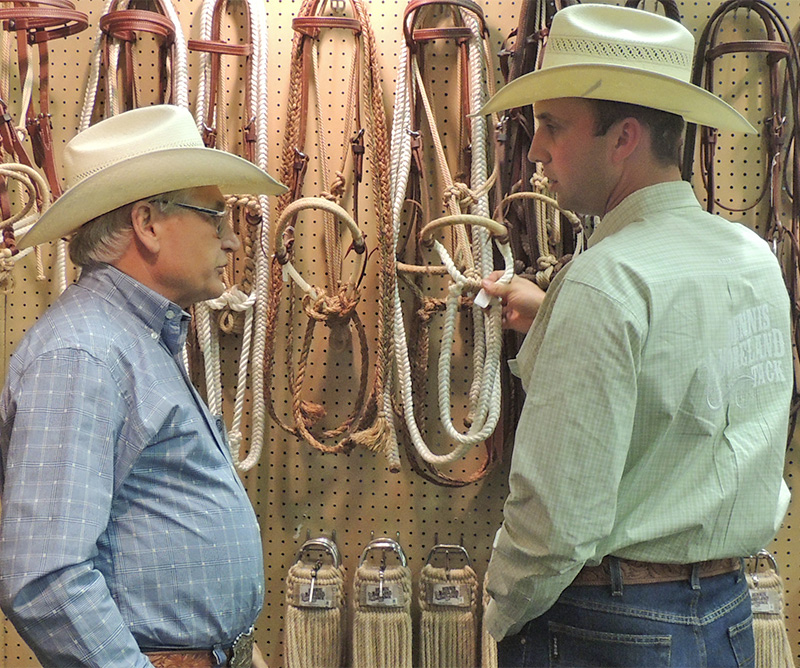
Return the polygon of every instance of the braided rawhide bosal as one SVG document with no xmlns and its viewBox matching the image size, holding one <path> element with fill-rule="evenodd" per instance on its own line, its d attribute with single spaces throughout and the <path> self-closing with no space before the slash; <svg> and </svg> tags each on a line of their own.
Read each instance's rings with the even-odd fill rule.
<svg viewBox="0 0 800 668">
<path fill-rule="evenodd" d="M 188 60 L 186 44 L 178 14 L 171 0 L 152 0 L 153 9 L 129 8 L 131 0 L 106 0 L 98 26 L 98 32 L 94 42 L 90 68 L 78 130 L 83 131 L 96 121 L 145 104 L 140 99 L 141 94 L 136 85 L 140 57 L 136 48 L 137 33 L 154 34 L 160 45 L 157 67 L 159 74 L 159 96 L 155 103 L 169 103 L 188 108 Z M 96 102 L 102 78 L 106 92 L 104 108 Z"/>
<path fill-rule="evenodd" d="M 360 285 L 366 263 L 366 247 L 362 233 L 351 216 L 337 204 L 326 199 L 309 197 L 295 200 L 282 211 L 276 225 L 275 250 L 272 262 L 271 287 L 268 298 L 266 342 L 264 368 L 264 401 L 274 421 L 286 431 L 305 440 L 319 450 L 329 453 L 348 452 L 354 445 L 350 436 L 359 423 L 367 407 L 366 399 L 368 379 L 368 347 L 364 327 L 356 308 L 360 299 Z M 324 406 L 303 399 L 306 370 L 316 323 L 323 323 L 329 327 L 332 348 L 342 350 L 349 344 L 354 332 L 359 343 L 360 353 L 360 380 L 355 408 L 337 427 L 326 430 L 323 435 L 327 440 L 345 435 L 343 439 L 332 445 L 323 442 L 310 431 L 313 425 L 326 415 Z M 311 285 L 303 279 L 293 264 L 293 229 L 288 236 L 290 225 L 299 213 L 308 209 L 326 211 L 348 227 L 353 241 L 352 247 L 359 259 L 354 264 L 349 278 L 337 281 L 335 292 Z M 276 412 L 272 395 L 272 376 L 275 363 L 276 327 L 285 284 L 290 278 L 302 293 L 302 306 L 308 320 L 296 369 L 294 363 L 294 342 L 292 336 L 287 337 L 285 355 L 289 389 L 291 394 L 293 424 L 286 423 Z M 293 307 L 289 308 L 289 329 L 293 329 Z"/>
<path fill-rule="evenodd" d="M 480 279 L 493 269 L 491 236 L 505 238 L 505 229 L 489 218 L 488 192 L 494 179 L 488 172 L 487 132 L 485 118 L 468 116 L 479 109 L 487 97 L 491 55 L 481 8 L 472 1 L 428 2 L 413 0 L 406 7 L 404 18 L 405 45 L 400 54 L 396 82 L 394 123 L 392 133 L 392 201 L 396 244 L 399 256 L 413 255 L 413 259 L 398 263 L 398 275 L 410 284 L 419 304 L 413 322 L 416 358 L 409 359 L 402 300 L 397 283 L 394 292 L 394 334 L 397 377 L 402 399 L 402 412 L 412 446 L 406 448 L 413 468 L 427 480 L 446 486 L 460 486 L 474 482 L 486 475 L 499 456 L 488 439 L 496 425 L 501 403 L 499 376 L 494 375 L 500 359 L 500 322 L 491 308 L 486 314 L 470 298 L 478 292 Z M 424 46 L 434 40 L 453 39 L 457 45 L 457 62 L 448 69 L 458 74 L 464 93 L 454 124 L 459 127 L 458 168 L 451 169 L 424 79 Z M 434 454 L 425 443 L 420 426 L 425 415 L 413 395 L 422 396 L 427 367 L 430 316 L 445 306 L 445 323 L 440 351 L 438 392 L 441 418 L 444 429 L 457 445 L 448 454 Z M 450 365 L 457 310 L 463 309 L 473 317 L 473 379 L 469 392 L 467 434 L 458 433 L 450 417 Z M 447 228 L 448 242 L 426 245 L 438 252 L 442 265 L 429 264 L 422 256 L 422 223 L 433 218 L 422 193 L 428 190 L 421 184 L 425 171 L 423 147 L 428 140 L 433 144 L 435 165 L 447 215 L 436 220 L 447 222 L 428 229 Z M 436 466 L 453 463 L 483 439 L 488 452 L 480 469 L 462 479 L 442 473 Z M 447 300 L 429 296 L 423 286 L 427 277 L 446 273 L 453 279 Z M 449 24 L 425 28 L 425 22 L 443 15 Z M 509 248 L 506 257 L 509 281 L 512 269 Z M 412 219 L 404 224 L 404 211 L 409 208 Z M 401 239 L 407 240 L 410 252 L 400 248 Z"/>
<path fill-rule="evenodd" d="M 719 209 L 740 213 L 756 208 L 767 197 L 767 220 L 761 231 L 765 239 L 771 243 L 782 265 L 784 278 L 792 305 L 795 365 L 795 388 L 792 402 L 789 443 L 793 435 L 800 403 L 800 296 L 798 292 L 798 275 L 800 219 L 800 156 L 796 149 L 800 133 L 798 85 L 798 50 L 786 22 L 773 6 L 762 0 L 729 0 L 718 7 L 708 21 L 700 37 L 692 75 L 692 82 L 713 92 L 718 75 L 718 59 L 729 54 L 759 54 L 764 57 L 767 73 L 763 86 L 768 93 L 768 100 L 761 105 L 764 114 L 762 130 L 765 172 L 764 183 L 756 200 L 736 208 L 724 205 L 718 197 L 715 179 L 716 158 L 720 135 L 715 129 L 701 127 L 700 171 L 707 195 L 706 207 L 711 213 Z M 684 152 L 683 178 L 691 181 L 695 156 L 696 126 L 688 124 Z M 783 220 L 784 194 L 789 201 L 791 219 L 787 225 Z M 762 36 L 767 39 L 737 39 L 740 34 Z M 738 26 L 735 33 L 730 32 L 731 25 Z"/>
<path fill-rule="evenodd" d="M 373 160 L 369 165 L 379 262 L 378 289 L 379 312 L 378 333 L 372 384 L 366 399 L 366 406 L 357 408 L 357 419 L 344 431 L 348 434 L 335 450 L 348 450 L 357 444 L 385 454 L 390 471 L 399 471 L 399 459 L 390 403 L 386 398 L 391 386 L 388 368 L 392 348 L 391 303 L 395 277 L 389 175 L 389 153 L 387 128 L 375 40 L 365 5 L 359 0 L 332 3 L 330 9 L 340 11 L 338 15 L 323 14 L 327 4 L 312 0 L 305 0 L 293 24 L 295 31 L 293 45 L 280 180 L 290 185 L 290 191 L 278 200 L 278 212 L 282 213 L 293 201 L 303 196 L 304 177 L 309 157 L 306 153 L 306 129 L 311 89 L 315 92 L 316 106 L 321 105 L 320 77 L 316 76 L 321 51 L 328 42 L 322 39 L 350 32 L 353 36 L 353 58 L 349 74 L 349 91 L 344 101 L 345 135 L 349 140 L 349 152 L 346 148 L 333 179 L 328 175 L 327 138 L 318 108 L 315 121 L 320 156 L 319 169 L 322 192 L 316 193 L 340 206 L 350 200 L 353 219 L 357 223 L 361 202 L 359 190 L 366 160 Z M 329 298 L 353 291 L 352 286 L 340 285 L 342 250 L 333 215 L 325 215 L 324 246 Z M 287 221 L 287 243 L 291 253 L 298 253 L 292 234 L 293 221 Z M 340 300 L 352 307 L 354 317 L 358 304 Z M 370 366 L 366 357 L 361 361 L 367 373 Z M 273 287 L 280 276 L 273 272 Z M 265 385 L 273 380 L 266 374 Z M 351 323 L 361 323 L 355 316 Z M 353 177 L 347 176 L 347 165 Z M 358 298 L 360 290 L 351 294 Z M 267 341 L 267 349 L 274 345 Z"/>
<path fill-rule="evenodd" d="M 263 367 L 269 273 L 269 199 L 266 195 L 228 194 L 227 201 L 234 229 L 242 242 L 241 257 L 231 257 L 225 276 L 226 291 L 218 298 L 196 305 L 198 343 L 203 353 L 206 393 L 210 409 L 215 414 L 223 413 L 219 334 L 242 334 L 232 421 L 228 431 L 231 454 L 238 469 L 245 471 L 254 466 L 261 454 L 267 413 L 261 400 L 252 401 L 250 440 L 250 451 L 244 460 L 239 459 L 243 437 L 242 425 L 248 380 L 252 386 L 252 397 L 263 397 Z M 239 43 L 223 40 L 223 17 L 231 10 L 229 0 L 207 0 L 202 6 L 200 40 L 189 40 L 189 49 L 201 52 L 197 99 L 195 116 L 206 146 L 237 153 L 266 170 L 268 165 L 267 49 L 267 18 L 264 4 L 255 0 L 236 5 L 244 11 L 245 25 Z M 223 56 L 244 58 L 245 81 L 239 110 L 232 95 L 226 96 L 222 69 L 224 65 Z M 230 129 L 224 120 L 228 116 L 242 118 L 242 127 Z"/>
<path fill-rule="evenodd" d="M 8 101 L 9 109 L 3 108 L 3 148 L 10 158 L 5 162 L 16 163 L 32 167 L 36 164 L 45 174 L 52 199 L 59 197 L 62 191 L 54 151 L 50 107 L 49 42 L 81 32 L 89 25 L 86 13 L 75 10 L 74 4 L 68 0 L 37 0 L 33 1 L 9 0 L 10 6 L 0 7 L 0 24 L 2 28 L 3 73 L 10 79 L 0 84 L 0 99 Z M 59 240 L 56 244 L 55 273 L 59 292 L 67 288 L 66 242 Z M 11 64 L 11 44 L 5 37 L 6 32 L 15 32 L 17 68 Z M 33 99 L 35 61 L 38 66 L 38 112 Z M 39 278 L 45 278 L 39 248 L 35 250 Z M 22 142 L 26 133 L 30 142 L 32 161 Z M 21 95 L 13 101 L 10 97 L 12 90 L 21 84 Z M 3 216 L 8 217 L 7 205 L 3 204 Z M 12 83 L 14 69 L 18 76 L 18 82 Z M 38 59 L 33 58 L 34 48 L 38 54 Z M 42 202 L 40 195 L 38 203 L 41 210 Z"/>
</svg>

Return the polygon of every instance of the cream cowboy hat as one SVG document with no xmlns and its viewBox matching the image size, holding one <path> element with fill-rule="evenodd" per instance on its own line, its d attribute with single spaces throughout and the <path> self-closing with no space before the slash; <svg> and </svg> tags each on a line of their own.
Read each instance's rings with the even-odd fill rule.
<svg viewBox="0 0 800 668">
<path fill-rule="evenodd" d="M 106 119 L 81 132 L 68 142 L 64 149 L 63 166 L 67 189 L 18 242 L 18 248 L 25 248 L 66 236 L 96 217 L 124 205 L 156 194 L 187 188 L 216 185 L 224 192 L 273 195 L 285 192 L 286 188 L 252 163 L 236 155 L 205 147 L 190 112 L 184 108 L 172 105 L 156 105 L 132 110 Z"/>
<path fill-rule="evenodd" d="M 681 116 L 688 122 L 728 130 L 758 134 L 757 130 L 731 106 L 711 93 L 690 83 L 695 41 L 691 33 L 676 21 L 647 11 L 610 5 L 580 4 L 564 8 L 554 15 L 540 69 L 513 80 L 490 99 L 479 113 L 483 115 L 548 99 L 571 97 L 599 99 L 630 103 L 665 111 Z"/>
</svg>

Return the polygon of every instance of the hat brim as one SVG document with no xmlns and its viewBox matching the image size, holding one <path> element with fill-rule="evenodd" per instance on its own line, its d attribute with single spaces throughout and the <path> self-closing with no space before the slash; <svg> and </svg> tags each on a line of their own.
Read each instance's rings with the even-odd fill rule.
<svg viewBox="0 0 800 668">
<path fill-rule="evenodd" d="M 288 189 L 250 162 L 236 155 L 219 150 L 202 147 L 184 148 L 154 151 L 113 164 L 85 178 L 69 189 L 54 202 L 24 236 L 18 240 L 17 247 L 23 249 L 67 236 L 92 219 L 127 204 L 161 193 L 188 188 L 216 185 L 226 194 L 236 193 L 278 195 Z"/>
<path fill-rule="evenodd" d="M 484 115 L 549 99 L 572 97 L 619 101 L 662 110 L 681 116 L 688 122 L 720 129 L 758 135 L 758 131 L 735 109 L 715 95 L 699 87 L 672 77 L 626 66 L 587 63 L 555 66 L 528 73 L 514 80 L 495 94 L 478 113 Z"/>
</svg>

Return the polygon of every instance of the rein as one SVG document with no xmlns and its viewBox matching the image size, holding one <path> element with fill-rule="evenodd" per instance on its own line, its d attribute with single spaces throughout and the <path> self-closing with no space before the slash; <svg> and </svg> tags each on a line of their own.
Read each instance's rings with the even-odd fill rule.
<svg viewBox="0 0 800 668">
<path fill-rule="evenodd" d="M 94 43 L 90 70 L 80 120 L 79 131 L 83 131 L 100 118 L 114 116 L 122 111 L 143 105 L 135 81 L 139 66 L 138 51 L 134 48 L 141 33 L 153 34 L 159 43 L 159 57 L 157 65 L 159 74 L 159 103 L 169 103 L 188 108 L 188 72 L 186 44 L 177 12 L 171 0 L 153 0 L 154 10 L 128 8 L 130 0 L 107 0 L 100 18 L 98 32 Z M 96 109 L 101 77 L 106 81 L 105 110 Z"/>
<path fill-rule="evenodd" d="M 394 242 L 401 257 L 407 252 L 399 246 L 402 234 L 413 248 L 414 260 L 397 262 L 398 275 L 411 286 L 420 306 L 415 313 L 416 357 L 410 360 L 401 296 L 396 282 L 394 293 L 394 334 L 397 376 L 406 428 L 413 446 L 406 448 L 413 468 L 425 479 L 444 486 L 462 486 L 483 478 L 500 457 L 489 438 L 497 425 L 501 404 L 499 373 L 500 359 L 500 310 L 493 305 L 486 312 L 471 299 L 480 289 L 480 279 L 493 270 L 492 239 L 506 261 L 502 280 L 511 280 L 513 262 L 505 228 L 490 218 L 488 192 L 496 175 L 488 173 L 487 129 L 485 119 L 468 115 L 478 111 L 488 97 L 487 84 L 492 56 L 481 7 L 470 0 L 431 1 L 411 0 L 405 9 L 403 27 L 405 42 L 398 65 L 392 145 L 392 202 L 395 232 Z M 442 39 L 456 42 L 458 59 L 449 70 L 459 74 L 461 107 L 454 122 L 458 130 L 458 168 L 451 169 L 424 78 L 426 44 Z M 423 414 L 414 403 L 414 393 L 421 395 L 427 366 L 430 315 L 444 308 L 445 319 L 438 368 L 439 417 L 449 440 L 456 442 L 447 454 L 435 454 L 425 443 L 420 426 Z M 474 330 L 473 379 L 470 387 L 465 434 L 454 427 L 450 413 L 451 393 L 450 367 L 458 310 L 469 310 Z M 424 140 L 430 141 L 447 216 L 434 218 L 426 204 Z M 454 462 L 483 440 L 488 452 L 479 470 L 463 479 L 444 474 L 436 467 Z M 446 300 L 428 297 L 423 286 L 424 278 L 446 274 L 452 279 Z M 422 25 L 436 9 L 450 19 L 448 25 Z M 424 247 L 435 250 L 442 264 L 437 266 L 423 261 Z M 445 231 L 446 244 L 433 239 L 433 233 Z M 410 210 L 410 221 L 403 225 L 405 208 Z M 433 221 L 421 228 L 423 220 Z"/>
<path fill-rule="evenodd" d="M 266 304 L 269 281 L 268 255 L 269 201 L 267 196 L 227 194 L 231 221 L 242 242 L 244 266 L 238 271 L 233 257 L 226 271 L 226 290 L 220 297 L 197 305 L 198 325 L 198 342 L 203 353 L 207 396 L 211 413 L 222 414 L 222 382 L 220 364 L 219 333 L 242 333 L 232 423 L 228 431 L 231 454 L 238 469 L 245 471 L 253 467 L 260 457 L 266 424 L 266 411 L 261 401 L 253 401 L 249 455 L 240 461 L 240 450 L 243 438 L 242 427 L 246 389 L 250 377 L 254 397 L 262 397 L 263 391 L 262 369 L 266 328 Z M 240 43 L 222 40 L 222 20 L 230 4 L 228 0 L 208 0 L 202 6 L 200 39 L 188 41 L 188 49 L 201 52 L 199 81 L 195 117 L 206 146 L 234 152 L 237 145 L 241 145 L 241 156 L 266 170 L 268 160 L 267 115 L 267 25 L 263 4 L 242 3 L 246 34 Z M 238 114 L 243 120 L 240 128 L 227 127 L 224 120 L 232 103 L 224 97 L 223 56 L 244 58 L 246 74 L 242 104 Z"/>
<path fill-rule="evenodd" d="M 375 40 L 364 4 L 359 0 L 333 2 L 329 8 L 338 15 L 322 14 L 326 4 L 313 0 L 305 0 L 293 23 L 294 37 L 280 179 L 291 189 L 277 201 L 280 219 L 274 240 L 276 251 L 273 261 L 264 371 L 264 397 L 271 413 L 275 418 L 271 387 L 279 300 L 286 281 L 294 282 L 305 295 L 300 302 L 290 291 L 288 313 L 290 331 L 294 330 L 294 315 L 300 305 L 308 319 L 299 366 L 295 372 L 291 342 L 286 346 L 285 359 L 292 397 L 294 425 L 278 422 L 283 428 L 326 452 L 347 452 L 357 445 L 386 454 L 389 470 L 400 471 L 396 434 L 391 420 L 389 361 L 392 347 L 390 300 L 394 282 L 387 129 Z M 326 413 L 324 407 L 302 399 L 305 366 L 312 344 L 316 321 L 329 326 L 331 347 L 343 351 L 352 346 L 354 336 L 361 351 L 361 370 L 356 405 L 339 426 L 326 430 L 323 437 L 339 439 L 332 445 L 311 434 L 312 424 Z M 322 93 L 318 74 L 323 35 L 349 32 L 353 39 L 353 54 L 348 74 L 344 135 L 350 139 L 338 162 L 328 159 L 328 139 L 321 113 Z M 371 158 L 372 204 L 377 218 L 378 286 L 379 311 L 377 345 L 372 386 L 368 384 L 369 367 L 367 339 L 358 313 L 367 254 L 359 227 L 359 208 L 363 206 L 360 192 L 365 160 Z M 323 211 L 323 241 L 327 287 L 311 287 L 293 267 L 298 249 L 294 232 L 298 214 L 309 207 Z M 304 197 L 304 179 L 309 160 L 306 150 L 306 126 L 312 90 L 315 95 L 315 123 L 320 155 L 319 171 L 322 190 L 317 197 Z M 343 275 L 343 260 L 350 251 L 343 248 L 335 219 L 350 227 L 356 253 L 363 254 L 348 278 Z M 338 169 L 331 175 L 328 164 L 338 164 Z M 352 215 L 344 208 L 349 199 Z M 351 16 L 344 14 L 349 5 Z"/>
</svg>

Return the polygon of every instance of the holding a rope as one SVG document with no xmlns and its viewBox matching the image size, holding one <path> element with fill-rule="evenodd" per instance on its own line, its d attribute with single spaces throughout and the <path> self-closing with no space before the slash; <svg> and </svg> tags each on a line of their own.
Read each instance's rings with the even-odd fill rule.
<svg viewBox="0 0 800 668">
<path fill-rule="evenodd" d="M 741 562 L 772 539 L 786 511 L 789 495 L 782 476 L 793 381 L 789 300 L 775 255 L 752 230 L 705 212 L 679 170 L 683 121 L 751 133 L 754 128 L 725 102 L 689 82 L 694 44 L 691 33 L 674 20 L 650 12 L 607 5 L 586 4 L 563 8 L 553 19 L 541 69 L 513 80 L 484 107 L 482 114 L 532 103 L 536 123 L 528 158 L 539 163 L 561 207 L 601 217 L 584 250 L 555 275 L 545 296 L 519 279 L 495 288 L 488 277 L 483 290 L 501 299 L 507 327 L 530 328 L 513 365 L 527 394 L 515 435 L 509 494 L 487 574 L 486 630 L 498 641 L 498 666 L 579 665 L 695 665 L 738 666 L 732 642 L 748 657 L 754 654 L 751 606 Z"/>
</svg>

